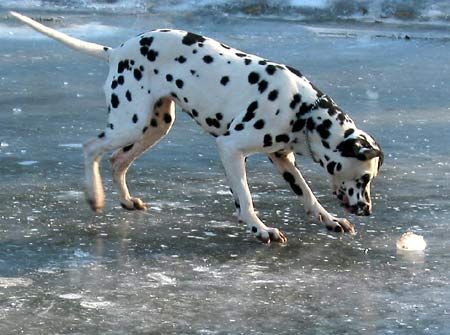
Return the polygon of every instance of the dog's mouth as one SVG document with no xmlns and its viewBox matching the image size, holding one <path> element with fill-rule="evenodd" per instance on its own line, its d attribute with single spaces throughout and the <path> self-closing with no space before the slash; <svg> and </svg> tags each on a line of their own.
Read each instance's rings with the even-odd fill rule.
<svg viewBox="0 0 450 335">
<path fill-rule="evenodd" d="M 337 195 L 337 197 L 340 201 L 342 207 L 348 212 L 353 214 L 355 211 L 355 206 L 350 205 L 350 200 L 348 196 L 344 193 L 340 192 Z"/>
</svg>

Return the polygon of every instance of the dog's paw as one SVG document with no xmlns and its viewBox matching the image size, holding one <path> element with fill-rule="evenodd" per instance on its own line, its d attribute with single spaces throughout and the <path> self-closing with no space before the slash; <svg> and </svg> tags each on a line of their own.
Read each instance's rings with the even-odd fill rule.
<svg viewBox="0 0 450 335">
<path fill-rule="evenodd" d="M 122 199 L 121 204 L 122 208 L 126 209 L 127 210 L 146 210 L 147 208 L 143 201 L 141 199 L 137 198 L 130 198 L 130 199 L 123 201 Z"/>
<path fill-rule="evenodd" d="M 268 244 L 272 243 L 273 242 L 281 243 L 282 244 L 287 243 L 287 238 L 283 232 L 276 228 L 272 228 L 258 229 L 257 228 L 255 232 L 255 227 L 251 229 L 253 233 L 256 238 L 263 243 Z"/>
<path fill-rule="evenodd" d="M 332 218 L 326 222 L 326 227 L 328 230 L 340 233 L 349 233 L 353 235 L 357 233 L 356 232 L 354 226 L 347 219 L 343 218 Z"/>
</svg>

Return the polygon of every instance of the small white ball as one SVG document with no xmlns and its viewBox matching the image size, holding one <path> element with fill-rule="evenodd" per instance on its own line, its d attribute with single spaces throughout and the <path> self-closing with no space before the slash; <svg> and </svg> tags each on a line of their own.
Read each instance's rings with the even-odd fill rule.
<svg viewBox="0 0 450 335">
<path fill-rule="evenodd" d="M 414 233 L 410 231 L 401 235 L 399 239 L 398 239 L 396 243 L 397 249 L 401 250 L 412 251 L 421 251 L 425 249 L 426 247 L 426 243 L 423 237 Z"/>
</svg>

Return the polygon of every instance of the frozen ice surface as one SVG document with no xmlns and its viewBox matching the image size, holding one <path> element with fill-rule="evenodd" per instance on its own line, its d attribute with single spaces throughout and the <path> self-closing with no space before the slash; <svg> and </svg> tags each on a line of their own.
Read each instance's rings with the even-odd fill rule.
<svg viewBox="0 0 450 335">
<path fill-rule="evenodd" d="M 103 214 L 93 215 L 83 199 L 83 168 L 81 143 L 100 132 L 107 120 L 102 91 L 108 65 L 69 50 L 22 27 L 5 20 L 0 28 L 18 33 L 18 39 L 4 31 L 0 34 L 0 111 L 0 195 L 0 334 L 312 334 L 448 334 L 450 327 L 449 309 L 450 293 L 450 198 L 450 119 L 448 97 L 450 90 L 450 33 L 446 27 L 344 24 L 314 25 L 313 29 L 295 21 L 185 16 L 181 14 L 101 15 L 64 13 L 66 29 L 86 39 L 87 28 L 76 30 L 81 26 L 96 28 L 91 40 L 114 46 L 143 31 L 163 27 L 177 27 L 211 36 L 241 49 L 297 67 L 319 88 L 331 96 L 360 126 L 376 136 L 385 152 L 386 162 L 373 186 L 374 210 L 372 217 L 350 217 L 357 229 L 357 236 L 343 236 L 329 233 L 319 224 L 308 220 L 300 203 L 264 156 L 250 157 L 247 170 L 257 210 L 267 224 L 283 229 L 290 240 L 286 246 L 258 244 L 238 221 L 213 139 L 203 133 L 187 116 L 179 112 L 174 128 L 166 138 L 131 167 L 128 182 L 132 193 L 148 203 L 148 212 L 130 212 L 120 209 L 107 158 L 101 163 L 107 198 Z M 318 197 L 329 211 L 344 215 L 331 193 L 323 170 L 300 156 L 298 162 Z M 395 240 L 408 228 L 426 237 L 429 248 L 419 255 L 396 253 Z M 112 33 L 101 34 L 105 27 L 118 26 Z M 19 106 L 24 112 L 13 115 L 12 111 Z M 28 167 L 19 162 L 38 161 Z M 393 37 L 409 34 L 410 40 Z"/>
</svg>

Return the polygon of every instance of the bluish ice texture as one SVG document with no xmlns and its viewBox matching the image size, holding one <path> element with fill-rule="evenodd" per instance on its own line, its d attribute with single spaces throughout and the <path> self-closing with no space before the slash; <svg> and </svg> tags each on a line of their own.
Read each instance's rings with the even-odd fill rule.
<svg viewBox="0 0 450 335">
<path fill-rule="evenodd" d="M 165 27 L 185 29 L 210 36 L 242 50 L 297 67 L 319 88 L 331 96 L 361 127 L 374 135 L 383 147 L 387 159 L 373 188 L 374 210 L 373 217 L 349 217 L 355 224 L 358 234 L 350 237 L 327 232 L 320 224 L 308 220 L 302 206 L 264 156 L 251 157 L 247 168 L 256 207 L 267 224 L 284 229 L 289 239 L 288 245 L 261 245 L 235 220 L 233 203 L 212 138 L 180 111 L 173 130 L 160 144 L 136 162 L 128 174 L 131 192 L 147 201 L 148 212 L 126 212 L 119 207 L 106 158 L 102 166 L 107 198 L 104 214 L 93 215 L 83 199 L 81 143 L 100 132 L 107 120 L 102 88 L 108 65 L 57 44 L 6 18 L 0 24 L 0 334 L 394 334 L 448 334 L 450 330 L 450 232 L 450 163 L 450 32 L 446 24 L 425 25 L 420 22 L 312 22 L 233 15 L 197 15 L 166 11 L 157 13 L 121 14 L 119 10 L 94 12 L 64 8 L 48 12 L 27 12 L 31 15 L 57 18 L 47 24 L 84 39 L 114 46 L 143 31 Z M 346 216 L 332 195 L 324 170 L 302 157 L 298 162 L 318 197 L 329 211 Z M 397 253 L 394 241 L 408 229 L 424 236 L 429 247 L 422 253 Z"/>
</svg>

